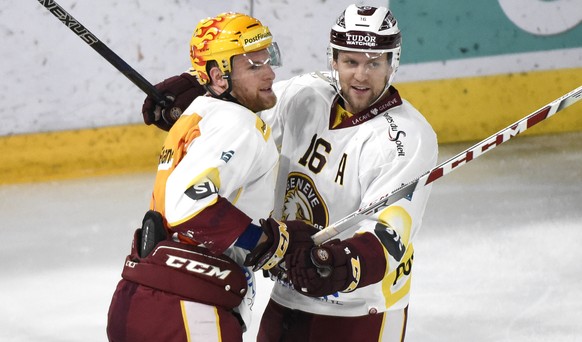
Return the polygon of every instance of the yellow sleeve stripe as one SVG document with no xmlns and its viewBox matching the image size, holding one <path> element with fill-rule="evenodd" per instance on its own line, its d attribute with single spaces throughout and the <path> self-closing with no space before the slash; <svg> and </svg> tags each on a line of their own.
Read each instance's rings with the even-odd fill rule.
<svg viewBox="0 0 582 342">
<path fill-rule="evenodd" d="M 203 183 L 204 180 L 207 179 L 212 182 L 215 186 L 216 188 L 220 189 L 221 183 L 219 170 L 217 168 L 213 167 L 205 170 L 196 176 L 190 181 L 186 187 L 186 189 L 188 189 L 194 185 L 196 184 Z"/>
<path fill-rule="evenodd" d="M 266 141 L 269 139 L 271 132 L 271 127 L 267 124 L 260 118 L 257 115 L 256 118 L 256 127 L 261 133 L 265 141 Z"/>
</svg>

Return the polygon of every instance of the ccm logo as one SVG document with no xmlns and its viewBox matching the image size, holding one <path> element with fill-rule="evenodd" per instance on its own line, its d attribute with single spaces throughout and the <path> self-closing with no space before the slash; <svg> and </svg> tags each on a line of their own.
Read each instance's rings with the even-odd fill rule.
<svg viewBox="0 0 582 342">
<path fill-rule="evenodd" d="M 168 260 L 167 258 L 166 265 L 175 268 L 184 268 L 189 271 L 194 273 L 201 274 L 211 277 L 216 277 L 223 280 L 230 274 L 231 270 L 226 270 L 224 271 L 217 267 L 212 265 L 210 265 L 197 261 L 179 257 L 171 255 L 168 255 Z"/>
</svg>

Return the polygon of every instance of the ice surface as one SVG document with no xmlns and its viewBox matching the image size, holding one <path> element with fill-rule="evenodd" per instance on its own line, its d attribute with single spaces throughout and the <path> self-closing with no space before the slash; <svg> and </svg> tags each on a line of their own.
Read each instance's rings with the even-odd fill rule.
<svg viewBox="0 0 582 342">
<path fill-rule="evenodd" d="M 582 247 L 582 132 L 562 135 L 516 138 L 436 182 L 427 210 L 423 227 L 416 239 L 415 269 L 406 341 L 582 341 Z M 139 174 L 44 183 L 0 186 L 1 237 L 0 241 L 0 340 L 5 342 L 54 341 L 105 341 L 106 316 L 111 296 L 119 278 L 124 257 L 128 251 L 132 235 L 148 205 L 154 174 Z M 271 284 L 259 276 L 255 324 L 245 336 L 245 341 L 253 341 L 262 308 L 266 303 Z M 441 145 L 441 161 L 467 148 L 469 144 Z"/>
</svg>

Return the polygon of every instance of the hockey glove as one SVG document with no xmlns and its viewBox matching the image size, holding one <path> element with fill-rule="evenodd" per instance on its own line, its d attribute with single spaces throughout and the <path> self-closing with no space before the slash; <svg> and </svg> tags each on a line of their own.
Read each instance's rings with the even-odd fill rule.
<svg viewBox="0 0 582 342">
<path fill-rule="evenodd" d="M 261 228 L 266 238 L 259 242 L 255 248 L 247 255 L 244 265 L 253 267 L 253 271 L 257 271 L 260 269 L 269 270 L 276 266 L 284 259 L 285 255 L 299 248 L 310 248 L 315 246 L 311 236 L 319 231 L 317 229 L 303 221 L 296 220 L 288 221 L 278 221 L 271 218 L 260 220 Z"/>
<path fill-rule="evenodd" d="M 338 240 L 332 240 L 320 246 L 299 249 L 285 258 L 285 262 L 287 269 L 287 276 L 296 290 L 305 295 L 315 297 L 319 297 L 333 294 L 337 292 L 350 292 L 358 288 L 382 280 L 386 268 L 386 264 L 383 251 L 377 239 L 370 234 L 362 234 L 360 236 L 342 241 Z"/>
<path fill-rule="evenodd" d="M 169 102 L 167 106 L 163 107 L 159 104 L 151 97 L 147 95 L 142 107 L 142 113 L 144 121 L 148 126 L 152 124 L 165 131 L 169 131 L 185 109 L 189 106 L 194 99 L 199 96 L 203 95 L 207 92 L 204 87 L 198 83 L 195 77 L 187 73 L 183 73 L 180 75 L 171 77 L 156 85 L 156 88 Z"/>
</svg>

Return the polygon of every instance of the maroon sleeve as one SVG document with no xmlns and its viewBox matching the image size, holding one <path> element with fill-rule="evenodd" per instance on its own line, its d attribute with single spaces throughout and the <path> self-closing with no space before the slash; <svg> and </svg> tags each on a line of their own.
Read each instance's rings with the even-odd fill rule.
<svg viewBox="0 0 582 342">
<path fill-rule="evenodd" d="M 227 200 L 219 196 L 216 203 L 206 208 L 195 216 L 184 222 L 170 228 L 174 231 L 191 237 L 198 242 L 204 244 L 212 254 L 219 255 L 223 253 L 245 230 L 253 220 Z"/>
<path fill-rule="evenodd" d="M 387 265 L 387 261 L 385 257 L 384 250 L 381 243 L 372 233 L 366 232 L 366 233 L 355 235 L 354 237 L 341 241 L 352 248 L 360 258 L 362 270 L 358 287 L 361 287 L 376 283 L 382 280 L 386 271 Z"/>
</svg>

